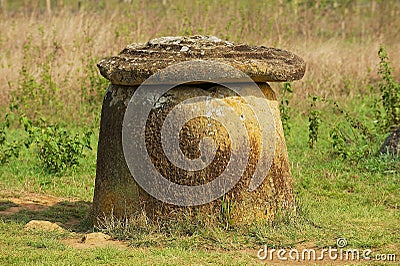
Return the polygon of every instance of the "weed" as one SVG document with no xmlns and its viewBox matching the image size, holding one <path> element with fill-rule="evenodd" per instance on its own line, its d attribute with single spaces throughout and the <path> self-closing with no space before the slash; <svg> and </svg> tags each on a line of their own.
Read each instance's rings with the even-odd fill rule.
<svg viewBox="0 0 400 266">
<path fill-rule="evenodd" d="M 34 144 L 36 148 L 36 152 L 42 164 L 47 171 L 51 173 L 60 173 L 68 169 L 76 167 L 79 163 L 79 159 L 83 157 L 85 149 L 91 149 L 90 138 L 93 132 L 90 130 L 85 130 L 82 135 L 78 133 L 74 135 L 71 132 L 57 124 L 52 124 L 48 125 L 44 119 L 41 120 L 38 126 L 33 125 L 32 121 L 31 121 L 25 117 L 21 117 L 21 122 L 24 126 L 26 132 L 28 132 L 28 137 L 25 143 L 27 147 Z"/>
<path fill-rule="evenodd" d="M 308 144 L 310 148 L 314 148 L 315 145 L 318 140 L 318 133 L 319 127 L 321 123 L 321 111 L 316 109 L 316 105 L 318 98 L 319 97 L 314 96 L 313 95 L 311 104 L 308 118 L 309 122 L 309 133 Z"/>
<path fill-rule="evenodd" d="M 384 132 L 389 131 L 397 127 L 400 127 L 400 83 L 395 82 L 393 75 L 393 69 L 390 64 L 386 50 L 382 47 L 379 48 L 378 54 L 380 61 L 378 74 L 380 74 L 381 80 L 378 85 L 381 96 L 379 100 L 375 103 L 377 120 L 378 125 Z"/>
<path fill-rule="evenodd" d="M 21 144 L 17 140 L 13 140 L 13 141 L 8 140 L 7 131 L 11 124 L 13 119 L 12 118 L 12 114 L 6 114 L 5 119 L 5 121 L 1 124 L 0 133 L 0 165 L 7 163 L 11 158 L 20 156 L 19 155 Z"/>
<path fill-rule="evenodd" d="M 30 63 L 34 57 L 40 56 L 40 47 L 32 44 L 32 37 L 28 36 L 23 49 L 23 58 L 22 65 L 19 71 L 19 78 L 17 88 L 13 90 L 11 96 L 12 96 L 10 105 L 12 105 L 14 110 L 18 110 L 23 114 L 28 114 L 32 120 L 45 114 L 49 114 L 61 109 L 62 105 L 59 93 L 60 90 L 57 86 L 52 75 L 52 63 L 56 55 L 57 49 L 56 43 L 53 51 L 45 56 L 45 60 L 36 66 L 32 66 Z M 34 75 L 32 74 L 39 69 L 39 75 Z M 43 34 L 43 29 L 39 27 L 40 34 Z"/>
<path fill-rule="evenodd" d="M 364 157 L 375 153 L 373 149 L 374 147 L 373 143 L 379 138 L 379 131 L 385 132 L 397 127 L 400 125 L 400 84 L 395 82 L 392 73 L 393 71 L 384 48 L 380 48 L 378 53 L 380 60 L 380 67 L 378 73 L 382 76 L 378 84 L 380 94 L 378 99 L 376 99 L 372 108 L 369 112 L 374 113 L 377 119 L 375 122 L 377 126 L 378 131 L 372 131 L 370 126 L 345 110 L 339 106 L 337 102 L 332 102 L 326 99 L 321 100 L 332 105 L 335 111 L 342 115 L 347 123 L 339 123 L 331 127 L 329 134 L 333 153 L 347 159 L 358 161 Z"/>
<path fill-rule="evenodd" d="M 293 93 L 293 90 L 290 83 L 288 82 L 287 82 L 283 84 L 282 92 L 282 96 L 279 108 L 280 108 L 280 113 L 283 129 L 286 135 L 289 135 L 291 127 L 290 122 L 290 117 L 289 110 L 290 112 L 289 103 L 288 93 Z"/>
<path fill-rule="evenodd" d="M 329 140 L 331 144 L 331 149 L 332 153 L 340 156 L 346 159 L 350 159 L 357 162 L 362 157 L 374 153 L 371 143 L 375 141 L 378 137 L 376 133 L 371 130 L 367 124 L 341 107 L 339 105 L 336 101 L 332 101 L 328 99 L 315 96 L 313 96 L 311 105 L 308 117 L 309 121 L 309 135 L 308 144 L 310 148 L 313 148 L 318 139 L 319 129 L 322 121 L 321 116 L 321 111 L 316 109 L 317 102 L 325 103 L 329 105 L 333 108 L 333 113 L 339 114 L 334 121 L 338 119 L 338 122 L 333 122 L 325 121 L 329 131 Z"/>
<path fill-rule="evenodd" d="M 233 198 L 234 197 L 230 198 L 224 194 L 221 201 L 221 223 L 223 226 L 226 231 L 234 226 L 233 214 L 235 210 L 235 202 Z"/>
<path fill-rule="evenodd" d="M 331 144 L 333 153 L 342 157 L 346 159 L 350 159 L 356 161 L 357 161 L 364 156 L 374 153 L 371 149 L 371 142 L 377 138 L 366 125 L 358 119 L 350 114 L 339 106 L 337 102 L 333 102 L 332 104 L 335 110 L 345 117 L 344 118 L 347 123 L 339 123 L 331 127 L 329 134 Z M 325 102 L 332 103 L 329 101 L 325 100 Z"/>
<path fill-rule="evenodd" d="M 92 51 L 94 48 L 94 41 L 87 29 L 85 32 L 85 42 L 86 50 L 88 51 L 84 57 L 82 57 L 82 67 L 83 77 L 79 80 L 80 88 L 80 94 L 84 109 L 82 111 L 89 115 L 93 116 L 98 117 L 101 109 L 101 105 L 104 95 L 109 83 L 108 80 L 101 76 L 96 66 L 100 58 L 92 53 Z"/>
<path fill-rule="evenodd" d="M 40 135 L 43 129 L 49 140 L 52 133 L 57 147 L 61 130 L 66 130 L 70 140 L 74 138 L 73 130 L 60 124 L 66 115 L 71 115 L 67 121 L 88 122 L 98 112 L 106 81 L 98 75 L 95 63 L 98 58 L 112 55 L 131 42 L 144 42 L 154 37 L 189 33 L 211 34 L 237 42 L 280 47 L 297 52 L 307 60 L 307 74 L 301 81 L 296 81 L 296 98 L 285 93 L 281 106 L 282 118 L 286 133 L 296 137 L 287 138 L 287 142 L 296 199 L 301 199 L 309 212 L 308 216 L 318 227 L 297 217 L 294 223 L 282 213 L 271 224 L 255 225 L 251 233 L 244 227 L 214 226 L 224 220 L 229 224 L 229 217 L 237 210 L 227 201 L 221 204 L 221 210 L 214 218 L 215 223 L 172 221 L 164 227 L 143 218 L 129 226 L 124 223 L 110 222 L 110 233 L 117 238 L 130 240 L 132 246 L 149 247 L 119 251 L 110 248 L 81 250 L 66 248 L 58 240 L 50 243 L 43 236 L 22 230 L 25 220 L 0 218 L 1 249 L 0 265 L 61 264 L 149 264 L 205 264 L 252 264 L 258 245 L 322 247 L 333 246 L 338 235 L 348 238 L 350 246 L 363 248 L 368 247 L 387 252 L 399 253 L 399 161 L 386 157 L 370 156 L 380 138 L 381 131 L 398 126 L 398 88 L 393 78 L 398 74 L 390 67 L 388 59 L 381 60 L 380 87 L 373 92 L 381 92 L 373 109 L 366 108 L 364 99 L 355 97 L 368 95 L 364 90 L 365 85 L 370 84 L 377 78 L 372 62 L 378 42 L 382 41 L 391 53 L 393 65 L 399 62 L 398 43 L 399 1 L 292 1 L 287 5 L 280 0 L 198 1 L 193 5 L 178 1 L 161 6 L 159 1 L 123 3 L 119 0 L 103 1 L 81 1 L 80 8 L 70 1 L 58 1 L 64 7 L 54 7 L 51 16 L 43 13 L 45 1 L 2 1 L 9 4 L 1 18 L 0 46 L 4 52 L 0 56 L 1 109 L 9 104 L 10 97 L 19 114 L 25 113 L 38 133 L 38 142 L 32 141 L 33 150 L 23 148 L 28 134 L 19 126 L 11 126 L 12 116 L 2 125 L 0 136 L 0 152 L 8 165 L 0 167 L 1 191 L 9 189 L 13 192 L 33 191 L 66 197 L 92 199 L 95 152 L 82 159 L 79 172 L 66 173 L 68 178 L 51 179 L 51 186 L 43 185 L 43 174 L 33 171 L 32 164 L 39 160 L 39 144 L 44 142 Z M 317 93 L 344 104 L 340 108 L 329 101 L 334 112 L 319 112 L 316 101 L 307 116 L 303 114 L 307 97 Z M 72 214 L 61 209 L 53 214 L 45 213 L 38 218 L 52 219 L 62 213 L 64 218 Z M 20 150 L 20 158 L 14 159 L 17 149 L 10 149 L 13 142 Z M 253 253 L 245 252 L 219 252 L 229 250 L 251 249 Z M 318 148 L 307 152 L 307 143 L 311 141 L 313 147 L 318 143 Z M 46 116 L 51 123 L 42 124 L 38 119 Z M 264 16 L 265 9 L 277 16 Z M 370 119 L 378 120 L 378 127 L 374 127 Z M 309 125 L 312 129 L 310 138 L 306 129 Z M 39 217 L 32 211 L 29 219 Z M 329 139 L 322 138 L 330 131 Z M 59 32 L 47 31 L 53 27 Z M 379 111 L 379 117 L 370 113 Z M 303 119 L 310 119 L 308 124 Z"/>
<path fill-rule="evenodd" d="M 344 134 L 340 128 L 341 127 L 336 126 L 331 129 L 329 133 L 331 144 L 333 149 L 335 153 L 344 158 L 348 158 L 350 155 L 348 148 L 349 138 Z"/>
</svg>

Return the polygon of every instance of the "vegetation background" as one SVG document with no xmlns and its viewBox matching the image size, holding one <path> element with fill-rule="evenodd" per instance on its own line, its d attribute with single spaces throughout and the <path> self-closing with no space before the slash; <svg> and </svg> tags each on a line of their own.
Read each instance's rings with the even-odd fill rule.
<svg viewBox="0 0 400 266">
<path fill-rule="evenodd" d="M 0 106 L 2 126 L 0 132 L 0 211 L 14 206 L 9 195 L 17 198 L 29 193 L 67 198 L 66 204 L 51 207 L 45 212 L 20 211 L 11 215 L 0 214 L 0 227 L 2 254 L 0 260 L 7 264 L 32 264 L 77 263 L 81 260 L 89 264 L 124 262 L 182 264 L 189 260 L 220 264 L 257 263 L 256 251 L 264 243 L 274 247 L 325 247 L 334 245 L 337 237 L 345 237 L 353 248 L 371 248 L 376 252 L 397 253 L 400 261 L 400 204 L 399 159 L 377 155 L 380 145 L 391 130 L 399 126 L 400 102 L 400 2 L 395 0 L 271 0 L 267 1 L 247 0 L 175 0 L 122 1 L 22 0 L 13 1 L 1 0 L 0 6 Z M 108 84 L 98 73 L 95 63 L 100 59 L 117 53 L 130 43 L 145 42 L 155 37 L 194 34 L 214 35 L 222 39 L 291 50 L 306 60 L 307 68 L 304 79 L 288 84 L 271 84 L 281 99 L 281 109 L 300 214 L 296 222 L 281 219 L 271 224 L 242 228 L 215 227 L 182 225 L 171 229 L 148 227 L 125 228 L 116 223 L 109 224 L 106 231 L 117 238 L 126 240 L 138 249 L 123 251 L 111 248 L 85 252 L 70 248 L 61 242 L 67 235 L 35 233 L 20 233 L 24 224 L 31 219 L 40 217 L 53 221 L 67 223 L 71 216 L 84 221 L 93 196 L 97 139 L 102 99 Z M 69 227 L 70 231 L 80 233 L 92 229 L 82 222 Z"/>
</svg>

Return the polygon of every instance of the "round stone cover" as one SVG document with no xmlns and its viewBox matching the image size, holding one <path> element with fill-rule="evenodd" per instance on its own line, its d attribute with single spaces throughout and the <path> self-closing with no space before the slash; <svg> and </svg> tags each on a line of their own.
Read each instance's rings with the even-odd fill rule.
<svg viewBox="0 0 400 266">
<path fill-rule="evenodd" d="M 305 63 L 303 59 L 296 55 L 288 51 L 275 48 L 269 48 L 262 46 L 251 46 L 244 44 L 235 44 L 231 42 L 224 41 L 214 36 L 201 36 L 197 36 L 183 37 L 182 36 L 172 37 L 163 37 L 154 39 L 144 44 L 136 44 L 128 45 L 119 55 L 106 58 L 101 60 L 98 65 L 101 74 L 113 84 L 120 85 L 139 85 L 159 70 L 174 64 L 186 61 L 195 60 L 208 60 L 215 61 L 226 64 L 240 70 L 246 74 L 256 82 L 277 82 L 298 80 L 303 77 L 305 70 Z M 239 82 L 243 77 L 232 75 L 229 73 L 221 73 L 220 79 L 226 81 Z M 182 75 L 195 77 L 197 73 L 192 73 L 188 70 L 182 69 Z"/>
</svg>

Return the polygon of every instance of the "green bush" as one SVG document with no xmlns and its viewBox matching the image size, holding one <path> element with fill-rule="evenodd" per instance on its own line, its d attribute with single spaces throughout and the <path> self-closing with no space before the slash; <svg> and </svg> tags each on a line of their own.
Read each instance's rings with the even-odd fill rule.
<svg viewBox="0 0 400 266">
<path fill-rule="evenodd" d="M 333 112 L 339 114 L 338 121 L 327 125 L 329 132 L 329 138 L 332 154 L 354 161 L 358 161 L 363 158 L 376 153 L 375 149 L 376 147 L 375 143 L 382 137 L 382 134 L 400 126 L 400 84 L 395 81 L 393 75 L 393 70 L 390 66 L 386 52 L 384 48 L 380 48 L 378 53 L 380 61 L 380 65 L 378 73 L 381 78 L 378 84 L 379 90 L 374 94 L 377 96 L 372 107 L 366 110 L 367 119 L 360 119 L 360 115 L 350 113 L 343 108 L 336 102 L 323 98 L 313 96 L 308 118 L 309 118 L 309 138 L 308 143 L 310 148 L 313 148 L 318 140 L 319 129 L 321 122 L 321 111 L 317 109 L 317 102 L 324 102 L 333 107 Z M 371 85 L 371 91 L 374 92 L 374 87 Z M 374 115 L 376 120 L 372 123 Z"/>
<path fill-rule="evenodd" d="M 381 79 L 378 85 L 379 90 L 381 97 L 375 103 L 377 123 L 380 128 L 385 132 L 389 131 L 395 128 L 400 127 L 400 83 L 395 82 L 393 75 L 393 69 L 390 65 L 389 59 L 385 49 L 381 47 L 378 52 L 378 54 L 380 61 L 378 74 L 380 75 Z"/>
<path fill-rule="evenodd" d="M 0 133 L 0 165 L 7 163 L 11 158 L 20 156 L 19 155 L 20 149 L 22 144 L 15 140 L 11 142 L 8 138 L 7 130 L 8 130 L 12 121 L 12 115 L 10 114 L 6 114 L 5 119 L 5 121 L 1 124 Z"/>
<path fill-rule="evenodd" d="M 79 165 L 79 159 L 84 157 L 84 150 L 87 149 L 91 150 L 90 139 L 93 131 L 85 129 L 82 135 L 78 133 L 74 134 L 70 131 L 56 124 L 50 125 L 46 124 L 45 120 L 41 120 L 40 124 L 36 127 L 30 120 L 25 117 L 21 117 L 21 123 L 24 125 L 25 131 L 29 134 L 25 142 L 27 147 L 34 145 L 36 153 L 43 167 L 50 173 L 60 173 Z"/>
</svg>

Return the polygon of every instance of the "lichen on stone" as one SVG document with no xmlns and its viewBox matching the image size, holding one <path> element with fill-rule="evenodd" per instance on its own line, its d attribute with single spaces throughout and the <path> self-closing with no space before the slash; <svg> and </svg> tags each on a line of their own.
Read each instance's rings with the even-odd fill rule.
<svg viewBox="0 0 400 266">
<path fill-rule="evenodd" d="M 289 81 L 297 80 L 303 77 L 305 70 L 305 62 L 299 57 L 291 52 L 275 48 L 269 48 L 262 46 L 250 46 L 246 44 L 236 44 L 222 40 L 214 36 L 203 36 L 198 35 L 187 37 L 162 37 L 151 40 L 145 44 L 132 44 L 123 49 L 119 55 L 106 58 L 99 61 L 98 66 L 102 75 L 116 85 L 138 85 L 157 72 L 162 69 L 173 64 L 191 60 L 204 60 L 220 62 L 231 66 L 242 71 L 250 77 L 256 82 L 266 82 Z"/>
</svg>

